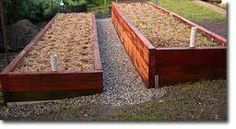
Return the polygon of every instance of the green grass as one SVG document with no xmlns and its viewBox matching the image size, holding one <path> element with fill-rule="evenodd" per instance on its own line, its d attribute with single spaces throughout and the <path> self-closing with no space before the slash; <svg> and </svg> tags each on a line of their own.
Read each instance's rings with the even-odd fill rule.
<svg viewBox="0 0 236 129">
<path fill-rule="evenodd" d="M 101 14 L 108 14 L 109 12 L 109 6 L 110 8 L 109 4 L 108 6 L 103 5 L 99 5 L 95 7 L 91 7 L 87 9 L 89 10 L 87 11 Z"/>
<path fill-rule="evenodd" d="M 194 21 L 199 22 L 207 20 L 222 21 L 226 20 L 226 16 L 224 16 L 204 6 L 198 5 L 200 4 L 195 3 L 191 0 L 158 0 L 160 6 L 165 8 L 186 18 Z M 98 1 L 94 1 L 94 3 L 88 5 L 88 9 L 91 13 L 92 12 L 103 14 L 107 14 L 109 11 L 109 6 L 111 6 L 111 0 L 107 0 L 107 5 L 104 5 L 104 0 L 96 0 Z M 156 0 L 151 0 L 154 1 Z"/>
<path fill-rule="evenodd" d="M 227 88 L 225 80 L 214 80 L 212 81 L 204 81 L 192 83 L 181 84 L 177 86 L 172 87 L 168 87 L 166 90 L 167 92 L 161 99 L 136 105 L 122 107 L 112 114 L 104 116 L 100 119 L 104 120 L 115 120 L 138 121 L 148 121 L 146 120 L 153 121 L 205 121 L 212 120 L 216 121 L 221 120 L 227 120 Z"/>
<path fill-rule="evenodd" d="M 105 6 L 104 0 L 95 0 L 97 1 L 93 1 L 93 3 L 90 3 L 86 6 L 88 7 L 88 11 L 91 12 L 102 14 L 106 14 L 109 13 L 109 8 L 111 5 L 111 0 L 107 0 L 106 3 L 106 4 Z"/>
<path fill-rule="evenodd" d="M 223 21 L 226 20 L 226 16 L 220 14 L 208 8 L 209 7 L 202 6 L 196 3 L 191 0 L 158 0 L 159 2 L 159 6 L 166 8 L 166 9 L 186 18 L 190 20 L 192 20 L 198 22 L 209 20 L 219 21 Z M 153 2 L 156 0 L 152 0 Z"/>
</svg>

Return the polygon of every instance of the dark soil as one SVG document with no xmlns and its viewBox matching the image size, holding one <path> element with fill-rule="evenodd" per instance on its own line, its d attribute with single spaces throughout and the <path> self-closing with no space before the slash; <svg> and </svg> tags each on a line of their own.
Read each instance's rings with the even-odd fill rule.
<svg viewBox="0 0 236 129">
<path fill-rule="evenodd" d="M 228 38 L 228 25 L 227 21 L 204 21 L 200 23 L 198 23 L 198 24 L 211 31 L 221 36 L 226 39 Z"/>
<path fill-rule="evenodd" d="M 21 20 L 14 24 L 8 27 L 7 28 L 7 33 L 9 46 L 11 50 L 18 51 L 23 49 L 36 35 L 39 31 L 38 27 L 30 22 L 29 20 L 23 19 L 25 20 Z M 3 46 L 1 45 L 0 46 L 0 50 L 3 50 Z M 2 37 L 1 35 L 0 40 L 0 41 L 2 45 Z"/>
</svg>

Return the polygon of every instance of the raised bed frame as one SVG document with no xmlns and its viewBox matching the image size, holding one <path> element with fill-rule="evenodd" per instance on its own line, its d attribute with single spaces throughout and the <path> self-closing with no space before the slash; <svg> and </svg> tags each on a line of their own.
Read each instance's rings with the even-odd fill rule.
<svg viewBox="0 0 236 129">
<path fill-rule="evenodd" d="M 88 71 L 82 71 L 60 72 L 38 72 L 22 73 L 18 73 L 12 72 L 17 65 L 32 48 L 41 38 L 44 34 L 51 26 L 54 22 L 57 15 L 44 27 L 44 29 L 40 31 L 32 41 L 22 50 L 0 74 L 0 81 L 4 95 L 5 102 L 11 101 L 26 100 L 61 98 L 70 96 L 70 92 L 74 96 L 92 94 L 104 91 L 103 90 L 103 71 L 101 65 L 99 49 L 97 37 L 97 31 L 96 26 L 95 17 L 93 17 L 93 32 L 94 54 L 94 60 L 95 66 L 94 70 Z M 36 97 L 37 95 L 41 95 L 40 97 Z M 66 96 L 63 95 L 65 92 Z M 52 94 L 55 96 L 50 96 Z M 36 96 L 32 95 L 35 94 Z M 31 95 L 33 96 L 28 96 Z"/>
<path fill-rule="evenodd" d="M 155 48 L 141 33 L 132 23 L 121 11 L 113 1 L 112 6 L 112 21 L 121 40 L 136 69 L 142 78 L 147 88 L 158 87 L 179 82 L 200 80 L 201 79 L 207 79 L 226 78 L 226 59 L 227 47 L 220 47 L 198 48 L 199 47 L 193 48 L 184 47 L 182 48 Z M 148 4 L 152 6 L 156 9 L 162 12 L 174 17 L 178 20 L 190 27 L 194 26 L 198 27 L 198 32 L 199 32 L 219 43 L 226 45 L 226 40 L 216 34 L 211 32 L 200 26 L 180 16 L 160 7 L 148 2 Z"/>
</svg>

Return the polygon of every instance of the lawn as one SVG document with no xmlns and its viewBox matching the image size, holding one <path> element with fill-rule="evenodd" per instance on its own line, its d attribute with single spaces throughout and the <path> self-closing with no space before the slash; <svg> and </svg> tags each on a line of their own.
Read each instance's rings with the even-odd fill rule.
<svg viewBox="0 0 236 129">
<path fill-rule="evenodd" d="M 226 16 L 223 15 L 208 8 L 204 6 L 202 6 L 196 3 L 191 0 L 158 0 L 160 6 L 180 15 L 188 19 L 196 22 L 209 21 L 224 21 L 226 20 Z M 99 0 L 94 3 L 96 4 L 90 4 L 88 5 L 88 9 L 90 12 L 94 12 L 103 14 L 107 14 L 109 12 L 109 8 L 111 5 L 111 0 L 107 0 L 107 5 L 104 4 L 104 0 Z M 156 1 L 154 0 L 150 0 L 154 2 Z"/>
<path fill-rule="evenodd" d="M 220 14 L 204 6 L 202 6 L 196 3 L 191 0 L 158 0 L 160 6 L 180 15 L 186 18 L 197 22 L 206 21 L 224 21 L 226 20 L 226 16 Z M 151 0 L 154 2 L 155 2 L 155 0 Z"/>
<path fill-rule="evenodd" d="M 105 14 L 109 13 L 109 8 L 111 5 L 111 0 L 106 0 L 106 5 L 104 0 L 97 0 L 95 1 L 93 2 L 95 3 L 90 3 L 87 5 L 88 9 L 89 12 L 93 12 L 101 14 Z"/>
<path fill-rule="evenodd" d="M 200 82 L 180 84 L 176 86 L 172 87 L 166 87 L 167 92 L 161 99 L 136 105 L 120 107 L 114 113 L 98 118 L 101 120 L 108 120 L 143 121 L 149 120 L 150 121 L 193 121 L 191 120 L 198 121 L 206 121 L 211 120 L 218 121 L 227 120 L 227 88 L 225 80 L 215 80 L 211 81 L 201 81 Z"/>
</svg>

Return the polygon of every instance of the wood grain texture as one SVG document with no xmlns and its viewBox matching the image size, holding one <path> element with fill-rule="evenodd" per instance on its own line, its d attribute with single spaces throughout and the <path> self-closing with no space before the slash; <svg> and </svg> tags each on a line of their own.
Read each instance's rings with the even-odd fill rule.
<svg viewBox="0 0 236 129">
<path fill-rule="evenodd" d="M 76 97 L 81 96 L 91 95 L 95 94 L 100 93 L 104 90 L 102 89 L 100 90 L 98 89 L 94 90 L 70 90 L 62 91 L 44 92 L 13 92 L 14 93 L 8 92 L 7 95 L 8 93 L 8 97 L 6 101 L 9 102 L 26 101 L 44 100 L 49 100 L 60 99 Z"/>
<path fill-rule="evenodd" d="M 22 73 L 12 72 L 19 62 L 20 63 L 23 58 L 33 47 L 40 40 L 44 34 L 51 26 L 54 22 L 54 19 L 58 16 L 56 15 L 44 28 L 44 29 L 40 31 L 34 39 L 19 53 L 8 66 L 4 69 L 0 75 L 0 82 L 2 86 L 3 93 L 5 94 L 7 101 L 11 96 L 8 94 L 26 93 L 30 93 L 41 92 L 45 93 L 52 92 L 72 91 L 76 92 L 85 91 L 89 91 L 90 93 L 104 90 L 103 89 L 103 73 L 101 63 L 99 50 L 97 36 L 95 17 L 93 17 L 93 27 L 92 25 L 93 31 L 93 39 L 92 41 L 94 45 L 94 54 L 95 70 L 87 71 L 79 71 L 57 72 L 38 72 Z"/>
<path fill-rule="evenodd" d="M 154 75 L 151 71 L 153 70 L 155 66 L 155 58 L 153 58 L 154 60 L 150 60 L 151 55 L 155 57 L 155 49 L 149 41 L 137 30 L 131 22 L 127 20 L 115 4 L 116 3 L 112 3 L 112 21 L 121 40 L 123 44 L 126 51 L 130 57 L 138 73 L 139 73 L 145 84 L 147 88 L 154 87 L 155 84 L 153 80 L 155 76 Z"/>
<path fill-rule="evenodd" d="M 102 89 L 102 72 L 98 71 L 96 72 L 83 72 L 77 73 L 79 72 L 57 73 L 44 73 L 40 74 L 36 73 L 23 74 L 11 73 L 8 74 L 8 87 L 4 89 L 4 92 L 33 92 L 31 91 L 38 92 L 56 91 L 71 90 L 75 90 L 96 89 Z"/>
<path fill-rule="evenodd" d="M 175 48 L 154 48 L 153 46 L 122 13 L 116 5 L 115 3 L 112 3 L 112 20 L 118 34 L 123 44 L 135 67 L 138 72 L 142 78 L 145 84 L 148 88 L 155 86 L 155 76 L 158 75 L 159 77 L 159 87 L 160 87 L 169 83 L 174 83 L 179 82 L 200 80 L 203 79 L 207 79 L 226 78 L 226 71 L 227 47 L 226 40 L 218 35 L 200 26 L 165 9 L 156 6 L 149 2 L 149 4 L 163 13 L 173 16 L 178 20 L 184 23 L 190 27 L 197 26 L 199 31 L 204 35 L 210 38 L 223 45 L 225 47 L 199 48 L 181 48 L 183 47 Z"/>
<path fill-rule="evenodd" d="M 95 63 L 94 61 L 95 68 L 93 69 L 98 70 L 102 70 L 101 60 L 100 58 L 100 54 L 98 42 L 97 33 L 97 29 L 95 15 L 94 15 L 92 19 L 93 25 L 92 23 L 93 33 L 93 37 L 92 35 L 93 40 L 92 41 L 94 45 L 93 47 L 94 49 L 94 57 Z"/>
<path fill-rule="evenodd" d="M 157 66 L 158 70 L 157 69 L 157 74 L 160 75 L 160 81 L 162 84 L 166 83 L 175 82 L 179 82 L 196 80 L 203 79 L 210 79 L 225 78 L 226 76 L 226 49 L 222 48 L 220 49 L 187 49 L 165 50 L 157 50 L 157 55 L 156 59 L 158 60 Z"/>
</svg>

